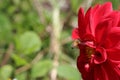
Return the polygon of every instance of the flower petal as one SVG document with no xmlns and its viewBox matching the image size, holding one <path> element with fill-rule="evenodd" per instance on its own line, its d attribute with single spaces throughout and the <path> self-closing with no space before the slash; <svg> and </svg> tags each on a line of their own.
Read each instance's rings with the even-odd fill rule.
<svg viewBox="0 0 120 80">
<path fill-rule="evenodd" d="M 102 43 L 105 39 L 107 35 L 107 33 L 109 29 L 108 29 L 110 21 L 110 19 L 105 19 L 107 20 L 104 20 L 100 23 L 98 24 L 95 30 L 95 33 L 96 43 L 100 45 L 101 43 L 102 45 Z"/>
<path fill-rule="evenodd" d="M 116 61 L 120 61 L 120 48 L 119 47 L 117 48 L 113 48 L 105 50 L 107 51 L 107 55 L 109 59 Z"/>
<path fill-rule="evenodd" d="M 96 12 L 101 6 L 102 5 L 98 4 L 94 7 L 93 6 L 92 12 L 92 14 L 93 16 Z"/>
<path fill-rule="evenodd" d="M 106 61 L 107 60 L 107 56 L 106 51 L 104 48 L 100 47 L 101 48 L 97 48 L 93 58 L 94 58 L 94 63 L 96 64 L 100 64 Z"/>
<path fill-rule="evenodd" d="M 112 6 L 111 2 L 106 2 L 106 3 L 100 6 L 100 8 L 99 6 L 97 10 L 93 10 L 92 14 L 94 14 L 92 20 L 93 18 L 92 23 L 92 32 L 94 32 L 96 25 L 100 22 L 102 22 L 100 21 L 106 17 L 106 16 L 112 12 Z M 93 9 L 94 9 L 94 8 L 93 7 Z M 95 11 L 95 12 L 94 13 L 94 11 Z M 93 35 L 94 35 L 94 34 L 93 33 Z"/>
<path fill-rule="evenodd" d="M 84 19 L 85 21 L 84 16 L 84 10 L 81 8 L 80 7 L 78 14 L 78 28 L 79 34 L 81 37 L 82 39 L 82 37 L 86 31 L 84 30 L 86 30 L 85 25 Z"/>
<path fill-rule="evenodd" d="M 108 76 L 105 74 L 107 74 L 103 67 L 100 65 L 95 65 L 94 70 L 94 80 L 108 80 Z"/>
<path fill-rule="evenodd" d="M 114 64 L 109 61 L 108 61 L 104 63 L 103 62 L 103 67 L 104 71 L 108 74 L 106 74 L 108 78 L 108 80 L 120 80 L 120 75 L 117 73 L 116 72 L 114 68 L 116 68 Z M 120 73 L 120 70 L 119 71 Z"/>
<path fill-rule="evenodd" d="M 77 60 L 77 66 L 80 72 L 83 79 L 86 80 L 94 80 L 93 73 L 94 71 L 90 68 L 92 68 L 91 65 L 87 64 L 88 63 L 88 59 L 85 54 L 86 53 L 81 53 Z M 86 65 L 89 65 L 89 67 L 86 67 Z"/>
<path fill-rule="evenodd" d="M 95 79 L 93 80 L 120 80 L 120 77 L 118 73 L 115 73 L 117 72 L 113 69 L 116 68 L 112 66 L 115 65 L 110 62 L 108 61 L 106 62 L 101 65 L 96 65 L 95 67 L 95 71 L 94 69 L 95 73 L 94 72 Z M 119 71 L 120 71 L 120 70 L 119 69 Z"/>
<path fill-rule="evenodd" d="M 120 48 L 120 42 L 119 44 L 120 40 L 120 27 L 115 27 L 111 28 L 112 29 L 108 32 L 108 36 L 107 37 L 109 41 L 109 43 L 107 42 L 106 41 L 105 45 L 110 45 L 106 47 L 109 48 L 114 48 L 115 46 L 119 46 Z"/>
<path fill-rule="evenodd" d="M 101 19 L 105 17 L 110 13 L 112 12 L 112 6 L 111 2 L 106 2 L 105 4 L 101 5 L 101 7 L 97 9 L 94 15 L 94 23 L 95 25 L 94 26 L 98 24 Z"/>
<path fill-rule="evenodd" d="M 74 28 L 76 29 L 73 29 L 72 34 L 72 38 L 73 40 L 78 39 L 80 39 L 79 32 L 78 33 L 78 28 Z"/>
<path fill-rule="evenodd" d="M 117 27 L 120 19 L 119 15 L 120 17 L 120 13 L 118 11 L 114 11 L 110 13 L 106 18 L 111 18 L 111 24 L 110 28 L 113 27 Z"/>
<path fill-rule="evenodd" d="M 86 30 L 86 34 L 91 34 L 92 33 L 91 29 L 93 28 L 91 24 L 92 22 L 91 18 L 92 20 L 92 8 L 90 7 L 86 13 L 85 18 L 85 24 Z"/>
<path fill-rule="evenodd" d="M 120 76 L 120 61 L 109 60 L 111 64 L 111 65 L 116 73 Z"/>
</svg>

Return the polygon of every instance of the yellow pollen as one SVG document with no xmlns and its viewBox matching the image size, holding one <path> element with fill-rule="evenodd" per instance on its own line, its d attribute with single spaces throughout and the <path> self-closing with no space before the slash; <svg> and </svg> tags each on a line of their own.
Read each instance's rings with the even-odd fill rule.
<svg viewBox="0 0 120 80">
<path fill-rule="evenodd" d="M 89 47 L 86 47 L 86 53 L 88 58 L 91 58 L 91 56 L 94 52 L 94 49 Z"/>
<path fill-rule="evenodd" d="M 78 47 L 79 43 L 80 45 L 80 40 L 76 39 L 73 43 L 72 45 L 73 49 L 74 47 Z"/>
</svg>

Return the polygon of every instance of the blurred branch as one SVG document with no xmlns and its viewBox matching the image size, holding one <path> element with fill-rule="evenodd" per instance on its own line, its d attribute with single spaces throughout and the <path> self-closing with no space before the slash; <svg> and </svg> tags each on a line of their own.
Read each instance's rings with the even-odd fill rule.
<svg viewBox="0 0 120 80">
<path fill-rule="evenodd" d="M 69 11 L 66 17 L 63 21 L 64 25 L 68 24 L 66 25 L 70 24 L 70 22 L 72 18 L 72 16 L 77 15 L 73 13 L 74 12 Z"/>
<path fill-rule="evenodd" d="M 51 80 L 57 80 L 57 68 L 59 64 L 59 62 L 58 59 L 59 61 L 59 56 L 61 52 L 61 47 L 60 43 L 61 45 L 60 40 L 60 36 L 62 35 L 60 35 L 62 31 L 62 27 L 63 27 L 61 23 L 60 22 L 60 9 L 57 7 L 55 7 L 53 11 L 53 20 L 52 29 L 51 38 L 50 51 L 54 54 L 53 63 L 53 69 L 51 71 L 51 75 L 50 76 Z"/>
<path fill-rule="evenodd" d="M 44 21 L 45 21 L 42 13 L 43 9 L 42 8 L 39 0 L 31 0 L 33 1 L 33 5 L 38 13 L 40 21 L 42 22 L 40 23 L 44 23 Z"/>
<path fill-rule="evenodd" d="M 14 46 L 12 43 L 10 43 L 8 48 L 6 52 L 4 57 L 3 58 L 2 62 L 1 62 L 0 66 L 4 66 L 9 60 L 11 53 L 13 52 Z"/>
<path fill-rule="evenodd" d="M 19 74 L 20 73 L 28 70 L 29 69 L 35 64 L 43 57 L 44 53 L 43 51 L 41 52 L 39 52 L 36 56 L 32 61 L 32 62 L 26 65 L 19 68 L 15 71 L 15 74 Z"/>
</svg>

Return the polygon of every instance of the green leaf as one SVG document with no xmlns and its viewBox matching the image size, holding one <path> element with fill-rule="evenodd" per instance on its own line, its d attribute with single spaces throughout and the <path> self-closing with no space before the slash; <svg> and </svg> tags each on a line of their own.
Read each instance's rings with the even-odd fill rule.
<svg viewBox="0 0 120 80">
<path fill-rule="evenodd" d="M 43 76 L 47 75 L 47 74 L 50 70 L 52 67 L 52 61 L 50 60 L 44 60 L 42 61 L 41 61 L 36 64 L 32 67 L 32 73 L 31 74 L 32 78 L 42 77 Z"/>
<path fill-rule="evenodd" d="M 12 54 L 12 57 L 18 67 L 19 66 L 26 65 L 27 63 L 27 61 L 23 58 L 22 58 L 19 56 L 15 54 Z"/>
<path fill-rule="evenodd" d="M 0 14 L 0 44 L 4 44 L 10 40 L 11 36 L 11 25 L 9 21 L 8 17 L 5 17 L 7 16 L 1 13 Z M 8 34 L 9 34 L 9 35 L 8 36 Z"/>
<path fill-rule="evenodd" d="M 20 4 L 20 0 L 12 0 L 15 5 L 19 5 Z"/>
<path fill-rule="evenodd" d="M 71 80 L 80 80 L 80 74 L 77 69 L 73 67 L 70 65 L 60 65 L 58 68 L 58 76 L 59 76 L 66 79 Z"/>
<path fill-rule="evenodd" d="M 22 72 L 24 73 L 17 74 L 16 77 L 18 80 L 26 80 L 27 74 L 27 72 Z"/>
<path fill-rule="evenodd" d="M 31 11 L 29 14 L 27 14 L 25 18 L 26 18 L 26 20 L 25 25 L 27 22 L 27 29 L 31 29 L 29 28 L 33 29 L 35 32 L 45 34 L 44 31 L 45 27 L 46 29 L 45 25 L 42 25 L 44 24 L 40 22 L 38 15 Z M 34 20 L 34 21 L 33 22 L 33 20 Z M 46 21 L 45 20 L 45 22 L 46 22 Z M 31 26 L 32 27 L 30 27 L 30 26 Z"/>
<path fill-rule="evenodd" d="M 40 50 L 41 46 L 41 41 L 39 37 L 35 32 L 29 31 L 24 33 L 20 36 L 20 37 L 16 39 L 16 44 L 17 50 L 21 52 L 21 53 L 28 54 L 36 52 Z"/>
<path fill-rule="evenodd" d="M 11 75 L 13 70 L 12 66 L 8 65 L 3 66 L 0 70 L 0 80 L 8 80 L 9 79 Z"/>
<path fill-rule="evenodd" d="M 79 7 L 81 2 L 83 1 L 81 0 L 70 0 L 72 7 L 72 9 L 75 13 Z"/>
<path fill-rule="evenodd" d="M 114 9 L 118 9 L 118 8 L 120 4 L 120 0 L 110 0 L 112 3 Z"/>
<path fill-rule="evenodd" d="M 21 5 L 21 9 L 24 11 L 28 12 L 30 9 L 30 5 L 27 3 L 30 3 L 26 0 L 25 0 L 23 1 L 22 1 Z"/>
</svg>

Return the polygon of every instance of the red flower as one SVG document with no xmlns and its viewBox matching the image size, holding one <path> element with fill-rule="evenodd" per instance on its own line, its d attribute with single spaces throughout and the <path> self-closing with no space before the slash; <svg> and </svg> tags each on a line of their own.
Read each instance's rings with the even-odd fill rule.
<svg viewBox="0 0 120 80">
<path fill-rule="evenodd" d="M 84 14 L 84 12 L 82 8 L 79 9 L 78 18 L 78 28 L 74 29 L 72 33 L 72 38 L 75 40 L 79 40 L 78 46 L 80 50 L 80 54 L 78 57 L 77 62 L 77 66 L 79 70 L 81 73 L 83 80 L 120 80 L 120 12 L 118 11 L 113 11 L 112 8 L 112 4 L 109 2 L 106 3 L 102 5 L 96 5 L 95 7 L 91 8 Z"/>
</svg>

